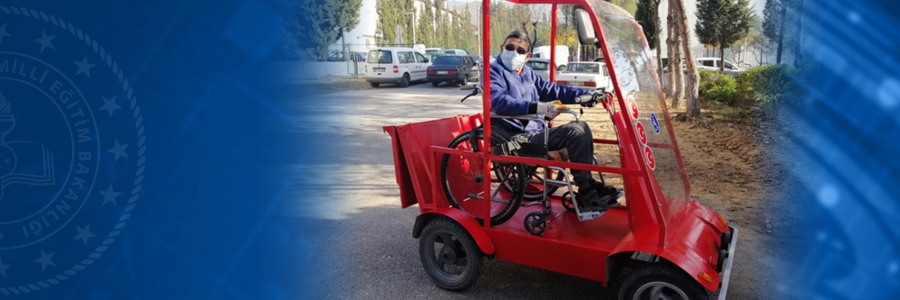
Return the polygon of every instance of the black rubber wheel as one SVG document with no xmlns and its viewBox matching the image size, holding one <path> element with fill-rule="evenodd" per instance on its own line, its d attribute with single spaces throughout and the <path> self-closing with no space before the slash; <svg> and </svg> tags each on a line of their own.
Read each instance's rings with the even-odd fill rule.
<svg viewBox="0 0 900 300">
<path fill-rule="evenodd" d="M 574 211 L 575 209 L 574 196 L 572 192 L 567 192 L 562 195 L 562 199 L 561 202 L 564 208 L 569 211 Z"/>
<path fill-rule="evenodd" d="M 547 226 L 546 219 L 545 215 L 541 212 L 532 212 L 525 216 L 524 223 L 525 229 L 530 233 L 534 235 L 541 235 L 545 231 Z"/>
<path fill-rule="evenodd" d="M 408 74 L 404 74 L 401 80 L 400 85 L 402 87 L 408 87 L 410 83 L 410 78 Z"/>
<path fill-rule="evenodd" d="M 441 82 L 436 81 L 432 81 L 431 84 L 434 87 L 438 87 L 440 83 Z"/>
<path fill-rule="evenodd" d="M 380 84 L 379 83 L 371 82 L 369 83 L 371 87 L 375 88 L 379 87 Z"/>
<path fill-rule="evenodd" d="M 695 280 L 689 276 L 682 270 L 672 265 L 657 263 L 646 265 L 636 268 L 619 280 L 613 285 L 612 294 L 616 295 L 616 299 L 625 300 L 663 299 L 684 300 L 708 300 L 709 296 L 708 292 Z"/>
<path fill-rule="evenodd" d="M 476 198 L 489 199 L 494 198 L 491 202 L 490 216 L 492 225 L 499 225 L 506 221 L 513 216 L 521 203 L 525 182 L 519 178 L 526 178 L 524 165 L 514 163 L 492 162 L 491 176 L 484 176 L 483 164 L 475 158 L 448 154 L 443 156 L 441 163 L 440 173 L 443 189 L 451 206 L 467 212 L 480 222 L 483 222 L 484 212 L 483 200 Z M 473 151 L 470 138 L 474 132 L 479 152 L 483 150 L 483 132 L 480 128 L 462 133 L 452 140 L 448 148 L 452 149 Z M 505 189 L 507 196 L 497 192 L 496 198 L 483 196 L 483 180 L 492 180 L 493 178 L 500 182 L 491 182 L 492 190 Z M 500 154 L 502 148 L 495 146 L 507 143 L 501 134 L 492 134 L 491 144 L 495 154 Z"/>
<path fill-rule="evenodd" d="M 469 288 L 477 281 L 483 261 L 483 255 L 473 239 L 465 229 L 455 222 L 445 218 L 438 218 L 428 223 L 423 230 L 420 240 L 419 252 L 421 261 L 425 270 L 438 287 L 446 290 L 459 291 Z"/>
</svg>

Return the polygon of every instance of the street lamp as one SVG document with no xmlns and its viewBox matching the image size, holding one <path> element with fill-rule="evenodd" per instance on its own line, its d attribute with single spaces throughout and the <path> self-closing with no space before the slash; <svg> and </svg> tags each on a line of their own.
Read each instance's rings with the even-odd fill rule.
<svg viewBox="0 0 900 300">
<path fill-rule="evenodd" d="M 412 18 L 411 23 L 413 35 L 413 47 L 416 43 L 416 38 L 415 29 L 416 25 L 415 22 L 415 18 L 416 16 L 415 11 L 410 12 L 406 13 L 406 15 L 412 14 Z"/>
</svg>

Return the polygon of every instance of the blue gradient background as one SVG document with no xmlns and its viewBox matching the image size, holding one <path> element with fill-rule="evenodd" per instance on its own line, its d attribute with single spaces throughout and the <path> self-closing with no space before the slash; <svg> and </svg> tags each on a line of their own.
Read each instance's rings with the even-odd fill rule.
<svg viewBox="0 0 900 300">
<path fill-rule="evenodd" d="M 305 279 L 316 275 L 320 260 L 327 258 L 324 245 L 316 244 L 315 220 L 278 218 L 274 213 L 293 182 L 285 166 L 305 163 L 304 150 L 295 146 L 316 147 L 315 140 L 290 130 L 295 119 L 286 113 L 266 78 L 265 58 L 283 24 L 282 7 L 275 1 L 7 1 L 0 5 L 26 7 L 56 15 L 88 33 L 112 55 L 132 85 L 141 105 L 147 134 L 147 167 L 142 194 L 127 226 L 108 251 L 78 275 L 52 288 L 8 298 L 37 299 L 252 299 L 314 298 L 318 291 Z M 810 92 L 803 106 L 785 108 L 785 116 L 800 123 L 776 158 L 800 164 L 785 180 L 797 183 L 795 192 L 811 201 L 799 210 L 812 226 L 794 229 L 796 234 L 807 238 L 798 249 L 801 257 L 782 271 L 801 280 L 786 287 L 794 299 L 900 299 L 900 159 L 900 46 L 900 4 L 893 1 L 807 1 L 809 34 L 803 47 L 807 57 L 822 65 L 821 71 L 799 79 Z M 5 264 L 18 262 L 4 257 Z M 20 260 L 33 264 L 30 256 Z"/>
<path fill-rule="evenodd" d="M 224 1 L 3 1 L 2 6 L 24 7 L 52 14 L 79 28 L 106 49 L 130 82 L 141 109 L 147 142 L 147 167 L 140 197 L 124 231 L 103 255 L 78 274 L 48 289 L 0 298 L 43 299 L 282 299 L 297 291 L 292 298 L 313 296 L 315 291 L 302 280 L 316 269 L 312 256 L 319 248 L 295 228 L 306 228 L 309 220 L 280 220 L 274 214 L 290 182 L 283 166 L 301 163 L 303 155 L 283 142 L 303 138 L 287 131 L 291 122 L 275 99 L 265 71 L 267 56 L 283 28 L 284 17 L 277 1 Z M 15 279 L 40 280 L 44 278 L 30 252 L 17 258 L 4 257 L 3 263 L 35 265 L 34 274 L 17 274 Z M 103 128 L 104 134 L 134 134 L 134 127 Z M 53 260 L 60 266 L 70 264 L 60 249 Z M 108 70 L 102 63 L 91 70 L 93 78 Z M 0 287 L 16 283 L 10 279 L 0 277 Z M 97 232 L 98 237 L 88 240 L 97 244 L 103 237 Z M 8 15 L 1 22 L 16 23 Z M 118 102 L 129 113 L 126 100 Z M 63 40 L 64 30 L 53 42 Z M 119 197 L 120 209 L 127 196 Z M 43 244 L 44 250 L 58 245 Z M 289 257 L 292 265 L 283 263 Z"/>
<path fill-rule="evenodd" d="M 788 185 L 795 199 L 787 199 L 803 206 L 795 212 L 808 221 L 809 226 L 793 229 L 802 243 L 798 250 L 799 260 L 785 265 L 781 272 L 797 281 L 781 288 L 787 289 L 791 299 L 900 299 L 900 196 L 900 162 L 897 158 L 900 141 L 900 33 L 900 4 L 894 1 L 807 1 L 805 26 L 808 33 L 804 40 L 803 53 L 814 62 L 814 69 L 799 79 L 808 95 L 801 106 L 785 107 L 785 120 L 795 125 L 776 157 L 791 166 L 786 180 L 797 185 Z"/>
</svg>

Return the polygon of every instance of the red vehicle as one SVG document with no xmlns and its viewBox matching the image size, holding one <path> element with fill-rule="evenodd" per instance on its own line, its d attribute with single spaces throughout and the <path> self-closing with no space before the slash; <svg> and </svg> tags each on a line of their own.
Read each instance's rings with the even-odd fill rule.
<svg viewBox="0 0 900 300">
<path fill-rule="evenodd" d="M 412 235 L 420 241 L 420 257 L 426 271 L 440 288 L 462 291 L 476 282 L 484 256 L 598 281 L 611 288 L 612 295 L 618 299 L 709 299 L 709 293 L 718 291 L 719 300 L 726 296 L 738 233 L 722 216 L 691 198 L 690 186 L 648 46 L 638 23 L 621 8 L 600 0 L 518 0 L 513 3 L 552 4 L 551 41 L 555 41 L 557 4 L 580 5 L 576 15 L 579 39 L 584 45 L 595 45 L 602 51 L 614 91 L 597 93 L 617 132 L 617 140 L 594 139 L 594 143 L 618 145 L 621 166 L 572 163 L 550 152 L 534 158 L 511 150 L 509 141 L 490 132 L 490 89 L 483 89 L 483 114 L 457 116 L 424 122 L 383 127 L 392 137 L 395 169 L 403 209 L 417 204 L 421 213 L 415 220 Z M 567 168 L 622 175 L 626 204 L 603 211 L 582 211 L 575 203 Z M 489 25 L 482 28 L 484 53 L 490 53 Z M 490 85 L 489 68 L 482 68 L 483 85 Z M 490 12 L 490 0 L 484 0 L 482 12 Z M 558 195 L 561 188 L 569 188 L 567 193 Z M 489 16 L 483 15 L 483 23 L 489 24 Z M 529 116 L 499 116 L 521 118 Z"/>
</svg>

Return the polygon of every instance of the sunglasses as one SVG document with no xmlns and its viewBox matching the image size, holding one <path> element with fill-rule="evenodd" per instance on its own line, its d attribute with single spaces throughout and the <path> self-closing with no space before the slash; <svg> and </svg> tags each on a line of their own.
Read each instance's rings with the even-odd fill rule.
<svg viewBox="0 0 900 300">
<path fill-rule="evenodd" d="M 523 55 L 527 53 L 529 52 L 524 48 L 520 47 L 518 47 L 514 46 L 516 45 L 510 44 L 506 44 L 504 48 L 508 51 L 516 51 L 518 54 Z"/>
</svg>

